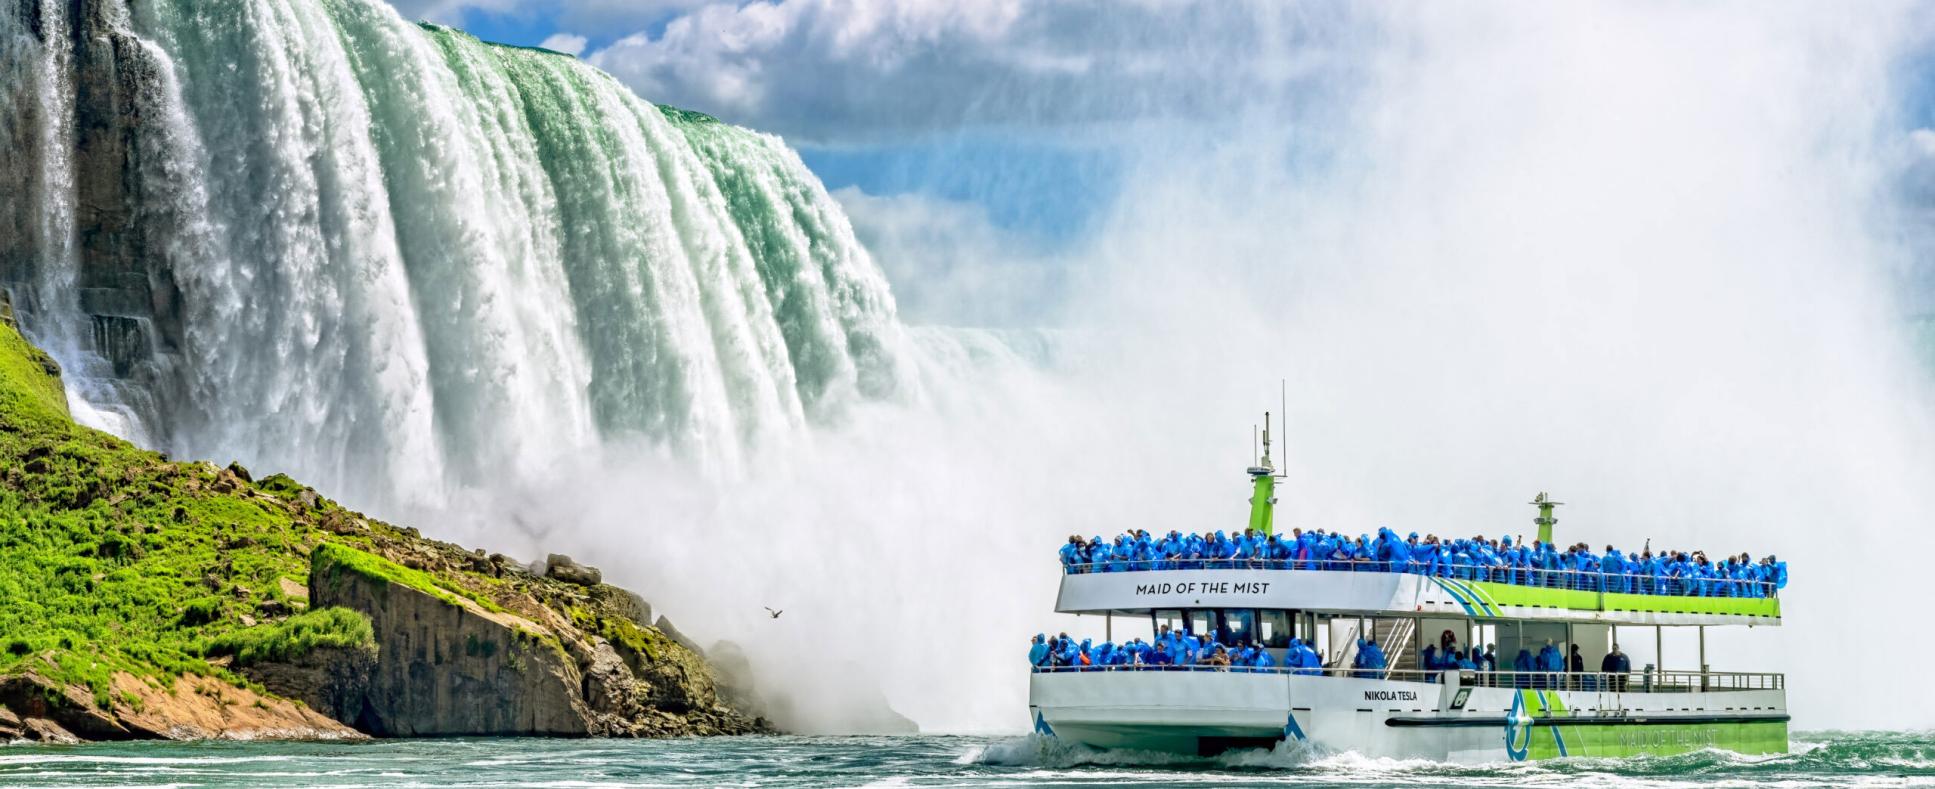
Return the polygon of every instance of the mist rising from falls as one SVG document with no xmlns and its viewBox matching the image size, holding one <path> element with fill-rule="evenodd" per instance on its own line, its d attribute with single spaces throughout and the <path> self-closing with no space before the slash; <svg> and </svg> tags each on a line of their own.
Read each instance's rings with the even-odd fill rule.
<svg viewBox="0 0 1935 789">
<path fill-rule="evenodd" d="M 902 393 L 905 345 L 886 283 L 823 188 L 779 140 L 645 102 L 604 74 L 556 53 L 483 44 L 462 32 L 410 24 L 381 2 L 197 2 L 83 3 L 128 42 L 118 68 L 137 75 L 137 225 L 156 241 L 145 288 L 154 298 L 127 311 L 152 350 L 138 398 L 95 397 L 125 421 L 113 426 L 190 457 L 231 457 L 300 474 L 365 504 L 439 503 L 447 490 L 533 475 L 610 438 L 655 442 L 714 469 L 738 469 L 742 448 L 837 416 L 844 403 Z M 45 226 L 32 327 L 77 364 L 77 386 L 90 386 L 90 356 L 108 353 L 88 336 L 74 271 L 108 264 L 59 253 L 75 191 L 48 177 L 35 190 Z M 76 72 L 54 61 L 65 48 L 33 43 L 22 19 L 11 19 L 9 67 L 32 69 L 9 99 L 72 99 Z M 55 174 L 77 169 L 61 144 L 35 160 Z M 43 17 L 63 23 L 66 3 L 44 3 Z M 58 124 L 58 106 L 36 117 Z"/>
</svg>

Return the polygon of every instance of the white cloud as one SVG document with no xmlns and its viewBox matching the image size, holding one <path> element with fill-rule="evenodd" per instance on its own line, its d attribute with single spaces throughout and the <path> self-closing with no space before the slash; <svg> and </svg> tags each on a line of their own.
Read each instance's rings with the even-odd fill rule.
<svg viewBox="0 0 1935 789">
<path fill-rule="evenodd" d="M 740 5 L 707 5 L 675 17 L 656 35 L 631 35 L 588 57 L 651 100 L 696 109 L 805 141 L 841 142 L 950 129 L 976 124 L 1055 124 L 1184 117 L 1294 99 L 1298 88 L 1325 74 L 1337 33 L 1354 30 L 1350 12 L 1310 12 L 1278 3 L 1213 0 L 1131 3 L 1082 0 L 1037 3 L 1026 0 L 761 0 Z M 1325 39 L 1308 35 L 1316 24 L 1324 25 Z"/>
<path fill-rule="evenodd" d="M 677 14 L 685 13 L 718 0 L 560 0 L 556 22 L 562 27 L 581 30 L 601 31 L 613 35 L 623 35 L 638 31 Z"/>
<path fill-rule="evenodd" d="M 567 33 L 557 33 L 546 38 L 539 46 L 546 49 L 573 55 L 578 55 L 583 52 L 588 42 L 586 37 Z"/>
</svg>

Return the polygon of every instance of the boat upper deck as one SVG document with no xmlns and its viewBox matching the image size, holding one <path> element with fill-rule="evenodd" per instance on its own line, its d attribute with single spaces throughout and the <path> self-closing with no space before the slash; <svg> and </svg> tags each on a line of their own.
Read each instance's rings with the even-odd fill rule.
<svg viewBox="0 0 1935 789">
<path fill-rule="evenodd" d="M 1236 608 L 1287 609 L 1373 616 L 1413 616 L 1421 614 L 1488 619 L 1636 625 L 1780 625 L 1780 600 L 1771 584 L 1742 595 L 1735 586 L 1681 584 L 1681 578 L 1623 577 L 1599 573 L 1542 570 L 1506 580 L 1478 580 L 1474 574 L 1452 573 L 1441 575 L 1406 572 L 1379 562 L 1322 563 L 1263 560 L 1213 560 L 1190 563 L 1140 561 L 1121 571 L 1065 573 L 1055 609 L 1062 613 L 1136 613 L 1175 608 Z"/>
</svg>

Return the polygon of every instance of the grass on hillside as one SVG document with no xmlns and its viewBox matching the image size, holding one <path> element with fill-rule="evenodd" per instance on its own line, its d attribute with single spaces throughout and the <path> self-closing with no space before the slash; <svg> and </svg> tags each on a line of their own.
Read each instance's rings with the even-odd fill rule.
<svg viewBox="0 0 1935 789">
<path fill-rule="evenodd" d="M 372 580 L 391 582 L 415 589 L 454 605 L 461 605 L 460 600 L 469 600 L 490 611 L 503 612 L 503 608 L 494 602 L 467 589 L 426 572 L 402 566 L 377 555 L 338 544 L 324 543 L 316 548 L 312 557 L 313 571 L 325 574 L 340 571 L 350 572 Z"/>
<path fill-rule="evenodd" d="M 348 649 L 353 648 L 374 649 L 375 643 L 371 622 L 363 613 L 344 608 L 333 607 L 298 614 L 276 624 L 228 632 L 210 640 L 202 651 L 209 656 L 233 656 L 237 667 L 262 662 L 287 662 L 301 658 L 316 649 L 327 648 Z"/>
<path fill-rule="evenodd" d="M 102 707 L 110 705 L 110 676 L 118 670 L 153 679 L 183 674 L 221 674 L 198 656 L 198 646 L 241 628 L 244 614 L 264 620 L 292 612 L 298 603 L 284 599 L 278 579 L 307 583 L 309 550 L 321 537 L 314 527 L 297 521 L 286 501 L 302 489 L 283 476 L 251 484 L 206 463 L 178 463 L 70 421 L 60 384 L 37 351 L 10 326 L 0 322 L 0 674 L 30 665 L 63 681 L 88 685 Z"/>
</svg>

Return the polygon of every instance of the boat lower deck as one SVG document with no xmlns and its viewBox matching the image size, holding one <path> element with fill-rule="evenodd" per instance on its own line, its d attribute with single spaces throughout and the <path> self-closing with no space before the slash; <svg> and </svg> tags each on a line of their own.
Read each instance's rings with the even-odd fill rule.
<svg viewBox="0 0 1935 789">
<path fill-rule="evenodd" d="M 1199 754 L 1244 747 L 1267 747 L 1287 739 L 1330 751 L 1351 751 L 1371 756 L 1479 763 L 1572 756 L 1668 755 L 1713 747 L 1751 754 L 1786 752 L 1788 719 L 1781 675 L 1666 672 L 1627 674 L 1578 674 L 1447 671 L 1440 673 L 1301 669 L 1191 668 L 1080 669 L 1046 670 L 1031 674 L 1030 703 L 1037 731 L 1089 746 Z"/>
</svg>

